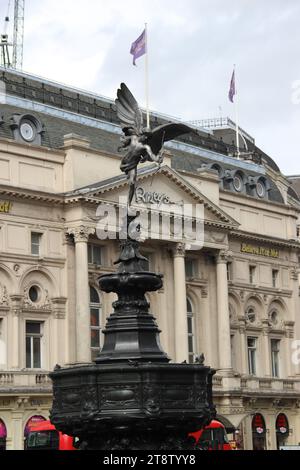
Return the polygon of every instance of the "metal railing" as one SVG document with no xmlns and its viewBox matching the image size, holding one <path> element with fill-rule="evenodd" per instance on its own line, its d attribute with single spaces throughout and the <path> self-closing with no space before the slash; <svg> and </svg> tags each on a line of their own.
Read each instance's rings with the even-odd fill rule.
<svg viewBox="0 0 300 470">
<path fill-rule="evenodd" d="M 209 129 L 222 129 L 229 128 L 235 130 L 236 128 L 236 123 L 233 121 L 228 117 L 220 117 L 218 118 L 212 118 L 197 120 L 190 121 L 189 123 L 194 125 L 198 127 Z M 242 128 L 239 125 L 239 132 L 252 143 L 254 144 L 255 143 L 255 139 Z"/>
</svg>

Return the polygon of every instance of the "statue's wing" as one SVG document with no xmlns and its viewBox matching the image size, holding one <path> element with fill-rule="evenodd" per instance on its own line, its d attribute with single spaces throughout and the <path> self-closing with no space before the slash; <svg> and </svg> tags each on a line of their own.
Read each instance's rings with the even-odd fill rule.
<svg viewBox="0 0 300 470">
<path fill-rule="evenodd" d="M 194 130 L 188 126 L 184 124 L 178 123 L 168 123 L 170 124 L 165 124 L 155 128 L 152 133 L 147 139 L 147 143 L 151 148 L 152 152 L 157 155 L 163 146 L 164 142 L 171 140 L 185 133 L 194 132 Z"/>
<path fill-rule="evenodd" d="M 139 133 L 142 131 L 143 120 L 142 113 L 139 107 L 137 102 L 130 91 L 124 83 L 121 83 L 120 88 L 117 92 L 117 98 L 115 101 L 117 113 L 123 127 L 128 126 L 135 128 Z"/>
</svg>

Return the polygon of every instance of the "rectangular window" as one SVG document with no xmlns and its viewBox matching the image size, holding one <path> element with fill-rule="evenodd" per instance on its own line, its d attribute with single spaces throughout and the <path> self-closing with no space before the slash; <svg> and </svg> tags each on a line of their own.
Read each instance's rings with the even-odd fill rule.
<svg viewBox="0 0 300 470">
<path fill-rule="evenodd" d="M 90 286 L 90 317 L 91 339 L 91 352 L 92 360 L 94 361 L 98 355 L 100 351 L 102 337 L 101 322 L 101 307 L 100 298 L 96 289 Z"/>
<path fill-rule="evenodd" d="M 272 287 L 275 288 L 277 287 L 278 275 L 278 270 L 273 269 L 272 272 Z"/>
<path fill-rule="evenodd" d="M 191 315 L 188 314 L 187 323 L 188 321 L 188 351 L 189 363 L 193 363 L 194 361 L 195 354 L 194 335 L 194 319 L 193 314 Z"/>
<path fill-rule="evenodd" d="M 88 244 L 88 263 L 93 264 L 99 265 L 103 264 L 103 247 L 95 244 Z"/>
<path fill-rule="evenodd" d="M 189 363 L 193 363 L 194 362 L 195 352 L 195 325 L 194 310 L 191 302 L 187 297 L 187 304 L 186 302 L 187 310 L 187 322 L 188 344 L 188 359 Z"/>
<path fill-rule="evenodd" d="M 31 232 L 31 254 L 34 255 L 39 256 L 40 254 L 40 250 L 41 240 L 42 234 L 34 232 Z"/>
<path fill-rule="evenodd" d="M 227 280 L 230 281 L 233 279 L 232 270 L 232 262 L 228 262 L 227 265 Z"/>
<path fill-rule="evenodd" d="M 250 284 L 254 284 L 255 282 L 255 273 L 256 267 L 254 266 L 249 266 L 249 280 Z"/>
<path fill-rule="evenodd" d="M 42 323 L 38 322 L 31 322 L 27 321 L 26 324 L 26 368 L 34 369 L 37 368 L 41 368 L 41 346 L 42 334 L 41 329 L 42 331 Z"/>
<path fill-rule="evenodd" d="M 279 362 L 280 344 L 280 340 L 275 339 L 271 339 L 271 351 L 272 371 L 272 376 L 275 377 L 279 377 Z"/>
<path fill-rule="evenodd" d="M 185 270 L 186 278 L 193 278 L 197 277 L 197 260 L 189 258 L 186 258 L 185 261 Z"/>
<path fill-rule="evenodd" d="M 247 338 L 248 356 L 248 366 L 249 374 L 254 375 L 256 375 L 256 360 L 257 342 L 257 338 L 249 337 Z"/>
</svg>

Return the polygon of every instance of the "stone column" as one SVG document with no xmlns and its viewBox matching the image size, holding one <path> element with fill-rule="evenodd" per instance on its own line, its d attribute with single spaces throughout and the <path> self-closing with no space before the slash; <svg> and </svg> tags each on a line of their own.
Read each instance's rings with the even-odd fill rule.
<svg viewBox="0 0 300 470">
<path fill-rule="evenodd" d="M 12 340 L 11 350 L 11 367 L 14 369 L 18 369 L 21 367 L 20 362 L 20 321 L 21 305 L 23 297 L 19 295 L 13 295 L 9 298 L 11 298 L 12 313 L 12 318 L 11 325 L 12 331 L 8 334 Z M 25 362 L 22 367 L 26 366 Z"/>
<path fill-rule="evenodd" d="M 11 422 L 11 432 L 12 442 L 12 446 L 14 450 L 24 450 L 24 441 L 23 416 L 23 412 L 21 411 L 13 411 L 11 417 L 12 415 Z"/>
<path fill-rule="evenodd" d="M 219 359 L 219 366 L 222 371 L 232 371 L 231 356 L 231 349 L 230 326 L 228 294 L 227 265 L 228 253 L 222 250 L 216 258 L 217 272 L 217 299 L 218 333 Z"/>
<path fill-rule="evenodd" d="M 263 326 L 262 339 L 262 356 L 259 351 L 257 351 L 258 355 L 258 359 L 261 355 L 262 359 L 263 369 L 262 371 L 258 370 L 256 374 L 261 375 L 266 377 L 270 377 L 272 376 L 271 371 L 271 363 L 270 359 L 271 353 L 271 349 L 269 334 L 269 321 L 267 320 L 263 320 L 262 322 Z"/>
<path fill-rule="evenodd" d="M 293 340 L 300 340 L 300 330 L 299 307 L 300 306 L 299 299 L 299 270 L 295 268 L 290 271 L 290 280 L 292 289 L 291 310 L 291 315 L 289 315 L 289 322 L 290 323 L 286 322 L 286 328 L 291 330 L 288 335 L 290 339 L 287 339 L 286 343 L 287 343 L 290 350 L 290 360 L 289 358 L 290 366 L 290 370 L 292 375 L 300 376 L 300 365 L 299 361 L 295 361 L 295 357 L 299 359 L 299 347 L 293 348 Z M 295 322 L 293 326 L 291 322 Z M 294 329 L 294 339 L 293 336 L 293 331 Z"/>
<path fill-rule="evenodd" d="M 293 322 L 287 321 L 284 324 L 285 331 L 285 335 L 281 342 L 282 342 L 282 347 L 284 354 L 284 368 L 280 363 L 280 375 L 287 378 L 295 375 L 294 368 L 295 367 L 292 361 L 292 356 L 293 350 L 291 346 L 291 343 L 294 337 L 293 330 L 294 326 Z"/>
<path fill-rule="evenodd" d="M 241 365 L 240 363 L 241 369 L 241 373 L 243 374 L 247 374 L 248 372 L 248 368 L 247 347 L 246 332 L 245 325 L 245 321 L 244 317 L 239 317 L 239 326 L 240 346 L 240 355 Z"/>
<path fill-rule="evenodd" d="M 89 235 L 94 233 L 94 229 L 83 226 L 68 229 L 68 235 L 73 235 L 75 243 L 75 261 L 76 281 L 75 285 L 76 289 L 76 361 L 82 363 L 91 361 L 90 338 L 90 310 L 89 305 L 90 301 L 89 296 L 88 261 L 88 255 L 87 246 Z"/>
<path fill-rule="evenodd" d="M 67 363 L 66 356 L 67 358 L 67 353 L 66 348 L 62 346 L 65 345 L 65 319 L 66 317 L 65 312 L 66 298 L 52 298 L 53 315 L 51 321 L 51 340 L 52 348 L 50 356 L 50 368 L 52 369 L 56 364 L 63 365 Z"/>
<path fill-rule="evenodd" d="M 213 367 L 217 366 L 214 359 L 213 354 L 214 343 L 212 331 L 211 313 L 210 308 L 208 294 L 208 286 L 202 286 L 201 289 L 200 314 L 203 318 L 203 321 L 201 323 L 202 330 L 201 332 L 201 336 L 203 340 L 203 349 L 201 346 L 198 353 L 204 353 L 205 357 L 205 363 Z"/>
<path fill-rule="evenodd" d="M 188 338 L 187 323 L 186 300 L 186 290 L 185 267 L 185 245 L 182 243 L 178 243 L 173 250 L 174 274 L 174 309 L 175 331 L 175 361 L 179 363 L 184 361 L 188 361 Z"/>
</svg>

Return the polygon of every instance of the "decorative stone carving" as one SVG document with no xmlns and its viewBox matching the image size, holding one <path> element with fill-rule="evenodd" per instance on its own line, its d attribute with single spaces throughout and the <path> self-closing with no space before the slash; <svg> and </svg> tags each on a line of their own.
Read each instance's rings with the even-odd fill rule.
<svg viewBox="0 0 300 470">
<path fill-rule="evenodd" d="M 181 243 L 177 243 L 173 248 L 173 256 L 176 257 L 184 257 L 185 255 L 185 244 L 180 242 Z"/>
<path fill-rule="evenodd" d="M 227 263 L 230 259 L 231 252 L 230 252 L 226 250 L 220 250 L 218 254 L 216 256 L 216 262 L 217 264 L 222 263 Z"/>
<path fill-rule="evenodd" d="M 74 240 L 73 235 L 69 234 L 70 233 L 65 233 L 64 236 L 64 243 L 65 245 L 74 246 Z"/>
<path fill-rule="evenodd" d="M 222 232 L 210 232 L 209 230 L 208 235 L 208 239 L 214 242 L 219 243 L 224 243 L 226 239 L 226 234 Z"/>
<path fill-rule="evenodd" d="M 81 226 L 70 228 L 67 231 L 67 235 L 70 235 L 74 237 L 74 239 L 75 243 L 82 242 L 88 242 L 89 236 L 95 233 L 95 229 L 94 228 L 81 225 Z"/>
<path fill-rule="evenodd" d="M 7 289 L 5 285 L 1 285 L 0 283 L 0 305 L 3 306 L 8 306 L 9 304 L 9 297 Z"/>
<path fill-rule="evenodd" d="M 23 304 L 24 308 L 39 310 L 44 309 L 42 310 L 47 310 L 51 309 L 51 303 L 49 298 L 49 294 L 47 289 L 42 290 L 39 286 L 40 296 L 35 303 L 30 299 L 29 292 L 29 291 L 32 286 L 33 285 L 28 285 L 24 287 L 23 292 L 24 296 L 23 297 Z"/>
<path fill-rule="evenodd" d="M 207 298 L 208 296 L 208 290 L 207 286 L 202 286 L 201 289 L 201 298 Z"/>
</svg>

